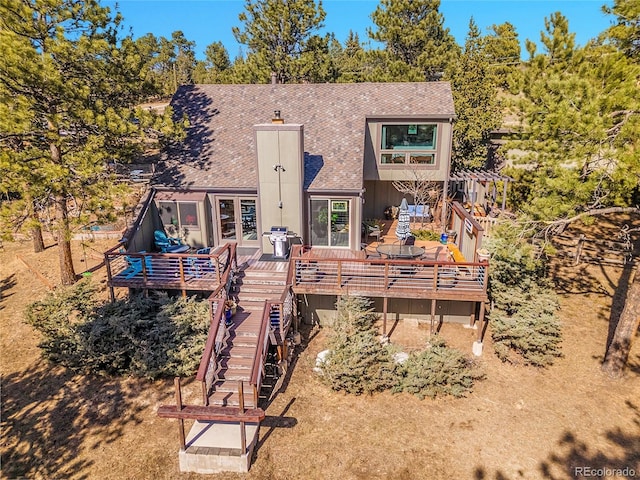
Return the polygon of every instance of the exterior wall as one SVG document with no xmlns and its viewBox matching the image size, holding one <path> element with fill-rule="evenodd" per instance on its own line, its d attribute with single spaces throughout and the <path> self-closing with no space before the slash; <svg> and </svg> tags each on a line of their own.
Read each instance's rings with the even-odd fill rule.
<svg viewBox="0 0 640 480">
<path fill-rule="evenodd" d="M 388 206 L 394 205 L 399 206 L 404 195 L 393 187 L 392 182 L 384 181 L 365 181 L 365 202 L 363 206 L 363 219 L 380 219 L 384 218 L 384 209 Z M 412 198 L 408 198 L 408 202 L 411 203 Z"/>
<path fill-rule="evenodd" d="M 305 323 L 317 323 L 321 325 L 330 325 L 334 322 L 336 314 L 335 308 L 337 297 L 325 295 L 299 295 L 299 307 Z M 389 330 L 394 320 L 414 319 L 430 321 L 431 315 L 431 301 L 420 299 L 389 298 L 387 312 L 387 326 Z M 441 300 L 436 302 L 436 322 L 440 322 L 469 324 L 470 318 L 475 308 L 475 302 L 466 302 Z M 383 310 L 383 298 L 374 298 L 374 309 L 381 317 Z"/>
<path fill-rule="evenodd" d="M 367 120 L 365 136 L 364 180 L 384 180 L 389 181 L 414 179 L 413 169 L 420 171 L 422 177 L 426 180 L 443 181 L 448 180 L 451 157 L 452 122 L 449 118 L 437 118 L 421 117 L 417 118 L 405 117 L 400 118 L 395 117 L 391 118 L 371 118 Z M 437 125 L 436 152 L 435 165 L 414 166 L 406 165 L 380 165 L 379 159 L 381 127 L 383 123 L 432 123 Z"/>
<path fill-rule="evenodd" d="M 141 220 L 136 229 L 128 240 L 127 247 L 127 252 L 134 252 L 145 251 L 149 252 L 155 250 L 154 239 L 154 231 L 161 227 L 159 215 L 155 202 L 150 201 L 146 211 L 141 212 Z"/>
<path fill-rule="evenodd" d="M 266 124 L 255 126 L 259 186 L 258 193 L 258 226 L 263 231 L 268 231 L 273 226 L 287 226 L 289 230 L 302 236 L 305 230 L 303 221 L 304 207 L 303 192 L 304 170 L 304 156 L 303 125 L 293 124 Z M 266 237 L 261 241 L 263 251 L 272 253 L 273 249 Z M 276 170 L 277 164 L 283 167 Z"/>
</svg>

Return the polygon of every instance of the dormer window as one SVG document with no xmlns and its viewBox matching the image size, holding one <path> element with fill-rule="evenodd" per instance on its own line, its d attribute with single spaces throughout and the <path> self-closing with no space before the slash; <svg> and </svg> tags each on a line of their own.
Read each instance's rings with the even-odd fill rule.
<svg viewBox="0 0 640 480">
<path fill-rule="evenodd" d="M 383 124 L 381 128 L 381 151 L 380 162 L 383 164 L 407 164 L 434 165 L 435 163 L 437 128 L 436 124 Z"/>
</svg>

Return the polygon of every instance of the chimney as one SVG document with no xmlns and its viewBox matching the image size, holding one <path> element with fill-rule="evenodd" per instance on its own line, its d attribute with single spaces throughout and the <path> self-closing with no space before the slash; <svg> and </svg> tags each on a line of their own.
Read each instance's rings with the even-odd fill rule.
<svg viewBox="0 0 640 480">
<path fill-rule="evenodd" d="M 274 72 L 272 72 L 271 75 L 271 84 L 276 84 L 278 83 L 277 78 L 277 74 Z"/>
<path fill-rule="evenodd" d="M 272 119 L 272 124 L 284 124 L 284 120 L 285 119 L 281 118 L 281 111 L 279 110 L 275 110 L 274 113 L 274 115 Z"/>
</svg>

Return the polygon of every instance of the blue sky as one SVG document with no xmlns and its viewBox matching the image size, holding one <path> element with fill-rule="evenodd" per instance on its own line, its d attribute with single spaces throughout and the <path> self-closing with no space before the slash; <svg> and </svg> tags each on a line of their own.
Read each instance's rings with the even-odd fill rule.
<svg viewBox="0 0 640 480">
<path fill-rule="evenodd" d="M 464 42 L 471 16 L 484 34 L 492 24 L 500 24 L 508 21 L 514 25 L 521 41 L 523 57 L 527 55 L 523 45 L 526 38 L 539 43 L 540 33 L 544 28 L 544 18 L 559 10 L 568 19 L 570 31 L 576 34 L 576 42 L 582 46 L 609 26 L 613 18 L 602 13 L 601 6 L 613 2 L 602 0 L 441 0 L 440 12 L 444 15 L 445 23 L 461 46 Z M 227 49 L 232 60 L 240 52 L 241 46 L 235 40 L 231 31 L 232 27 L 241 25 L 237 15 L 244 10 L 245 1 L 239 0 L 120 0 L 117 5 L 125 20 L 125 28 L 131 28 L 136 38 L 150 32 L 157 36 L 170 38 L 172 31 L 181 30 L 187 39 L 196 42 L 196 56 L 201 59 L 206 46 L 216 41 L 221 41 Z M 337 39 L 343 44 L 350 30 L 359 33 L 361 41 L 368 40 L 366 29 L 373 26 L 370 16 L 380 2 L 376 0 L 324 0 L 323 5 L 326 12 L 325 31 L 335 33 Z M 115 1 L 104 1 L 104 5 L 114 7 Z"/>
</svg>

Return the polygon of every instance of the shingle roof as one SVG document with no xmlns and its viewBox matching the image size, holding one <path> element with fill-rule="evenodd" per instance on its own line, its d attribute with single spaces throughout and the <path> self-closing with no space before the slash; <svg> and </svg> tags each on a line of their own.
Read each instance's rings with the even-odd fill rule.
<svg viewBox="0 0 640 480">
<path fill-rule="evenodd" d="M 174 96 L 172 105 L 178 117 L 187 114 L 190 124 L 185 142 L 168 151 L 163 173 L 156 181 L 162 185 L 196 188 L 222 188 L 253 189 L 257 187 L 257 176 L 254 125 L 269 123 L 275 110 L 280 110 L 285 123 L 304 124 L 305 174 L 305 188 L 312 190 L 356 190 L 362 188 L 366 118 L 392 116 L 454 116 L 454 108 L 449 82 L 425 82 L 418 83 L 301 84 L 205 85 L 182 86 Z"/>
</svg>

